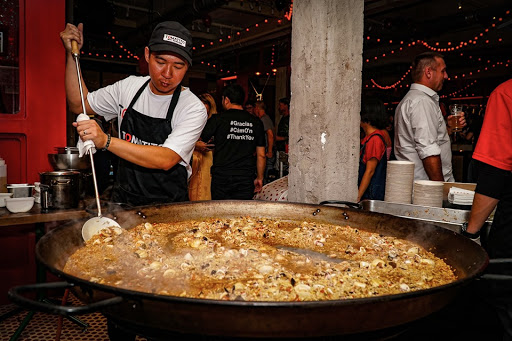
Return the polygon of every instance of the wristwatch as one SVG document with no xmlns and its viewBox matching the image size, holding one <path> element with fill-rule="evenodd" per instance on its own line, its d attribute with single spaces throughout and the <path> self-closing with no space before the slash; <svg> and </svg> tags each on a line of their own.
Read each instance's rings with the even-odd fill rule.
<svg viewBox="0 0 512 341">
<path fill-rule="evenodd" d="M 480 237 L 480 231 L 478 231 L 475 233 L 473 233 L 467 232 L 468 223 L 466 222 L 465 221 L 462 225 L 461 230 L 461 234 L 466 237 L 472 239 L 476 239 Z"/>
</svg>

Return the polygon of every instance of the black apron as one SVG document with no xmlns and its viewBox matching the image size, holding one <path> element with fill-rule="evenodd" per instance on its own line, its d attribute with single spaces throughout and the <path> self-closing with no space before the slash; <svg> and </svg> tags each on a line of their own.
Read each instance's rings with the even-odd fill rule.
<svg viewBox="0 0 512 341">
<path fill-rule="evenodd" d="M 155 203 L 163 203 L 183 201 L 188 201 L 187 169 L 182 165 L 177 164 L 169 170 L 149 169 L 124 160 L 120 159 L 112 196 L 112 202 L 125 203 L 136 206 L 147 205 Z M 172 131 L 171 122 L 181 91 L 181 83 L 175 90 L 165 119 L 150 117 L 142 114 L 132 108 L 150 81 L 149 79 L 138 91 L 124 114 L 120 128 L 120 138 L 132 143 L 158 145 L 162 145 Z"/>
</svg>

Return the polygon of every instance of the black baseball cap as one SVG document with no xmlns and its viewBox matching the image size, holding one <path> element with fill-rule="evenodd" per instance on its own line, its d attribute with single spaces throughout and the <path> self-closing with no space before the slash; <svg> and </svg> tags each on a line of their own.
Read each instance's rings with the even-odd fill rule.
<svg viewBox="0 0 512 341">
<path fill-rule="evenodd" d="M 192 37 L 188 29 L 187 29 L 179 23 L 174 21 L 167 21 L 158 24 L 153 31 L 150 39 L 148 45 L 151 52 L 173 52 L 184 58 L 192 66 Z"/>
</svg>

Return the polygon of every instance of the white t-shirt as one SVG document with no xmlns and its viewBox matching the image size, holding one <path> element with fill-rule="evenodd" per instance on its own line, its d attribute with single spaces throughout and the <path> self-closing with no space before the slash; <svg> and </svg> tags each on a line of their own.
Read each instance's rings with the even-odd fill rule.
<svg viewBox="0 0 512 341">
<path fill-rule="evenodd" d="M 454 178 L 452 172 L 452 157 L 450 137 L 447 133 L 446 124 L 443 118 L 439 104 L 439 97 L 435 91 L 423 85 L 417 83 L 413 83 L 408 92 L 397 107 L 395 117 L 395 155 L 398 161 L 411 161 L 415 163 L 414 180 L 428 180 L 429 178 L 424 168 L 422 160 L 427 157 L 436 155 L 440 155 L 444 180 L 448 182 L 453 182 Z"/>
<path fill-rule="evenodd" d="M 198 140 L 207 120 L 206 108 L 199 98 L 192 93 L 189 88 L 185 88 L 181 93 L 171 121 L 172 132 L 161 146 L 171 149 L 182 158 L 181 164 L 187 168 L 189 178 L 192 171 L 189 163 L 191 159 L 196 141 Z M 88 93 L 87 99 L 94 112 L 109 121 L 118 117 L 118 132 L 120 127 L 124 113 L 139 89 L 150 77 L 130 76 L 122 80 L 93 92 Z M 138 112 L 151 117 L 166 119 L 167 112 L 173 95 L 155 95 L 147 85 L 133 107 Z"/>
</svg>

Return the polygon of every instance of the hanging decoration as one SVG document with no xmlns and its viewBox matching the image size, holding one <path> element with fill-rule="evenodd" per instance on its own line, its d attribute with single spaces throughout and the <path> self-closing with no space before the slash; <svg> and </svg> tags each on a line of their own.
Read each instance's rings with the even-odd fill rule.
<svg viewBox="0 0 512 341">
<path fill-rule="evenodd" d="M 255 95 L 256 101 L 263 101 L 263 93 L 265 89 L 269 79 L 270 79 L 270 74 L 268 74 L 268 76 L 263 88 L 261 92 L 262 93 L 258 93 L 258 92 L 254 86 L 252 82 L 253 81 L 249 81 L 256 95 L 256 97 Z M 259 75 L 258 72 L 257 75 Z"/>
<path fill-rule="evenodd" d="M 291 21 L 292 16 L 293 12 L 293 0 L 291 0 L 290 6 L 288 11 L 285 13 L 284 17 L 289 21 Z"/>
<path fill-rule="evenodd" d="M 475 71 L 470 71 L 470 72 L 452 76 L 447 79 L 449 80 L 463 78 L 465 78 L 481 72 L 488 71 L 499 66 L 503 66 L 507 68 L 510 67 L 512 60 L 508 59 L 510 60 L 496 62 L 488 66 L 483 67 L 479 68 Z M 402 87 L 402 85 L 400 84 L 411 71 L 412 67 L 409 67 L 405 74 L 396 82 L 388 86 L 384 86 L 377 83 L 374 79 L 370 79 L 372 86 L 370 87 L 374 88 L 376 87 L 383 90 L 393 89 L 397 87 Z M 364 88 L 368 88 L 371 86 L 367 83 Z M 487 62 L 489 64 L 492 62 L 488 59 Z M 481 61 L 481 58 L 477 59 Z M 408 87 L 408 85 L 405 86 Z"/>
<path fill-rule="evenodd" d="M 475 35 L 475 37 L 466 41 L 462 41 L 457 44 L 448 41 L 445 46 L 441 46 L 441 42 L 430 43 L 422 39 L 418 39 L 407 44 L 403 41 L 399 42 L 400 47 L 381 54 L 377 56 L 366 58 L 364 62 L 368 63 L 376 61 L 380 59 L 388 57 L 395 54 L 396 52 L 403 51 L 405 47 L 409 48 L 417 45 L 421 45 L 433 51 L 440 52 L 450 52 L 454 51 L 481 43 L 488 44 L 491 42 L 489 39 L 483 40 L 484 35 L 489 33 L 490 30 L 496 28 L 497 23 L 502 22 L 505 17 L 494 17 L 491 25 L 479 33 Z M 367 36 L 366 41 L 374 41 L 380 43 L 384 43 L 388 42 L 390 45 L 394 44 L 392 40 L 387 41 L 384 39 Z M 500 43 L 503 42 L 503 38 L 499 37 L 496 42 Z M 504 16 L 508 16 L 512 13 L 508 9 Z"/>
<path fill-rule="evenodd" d="M 384 86 L 377 84 L 377 82 L 373 79 L 371 79 L 372 84 L 373 82 L 374 87 L 378 87 L 380 89 L 391 89 L 396 88 L 404 79 L 405 81 L 406 76 L 411 72 L 412 68 L 413 67 L 409 67 L 409 68 L 402 76 L 399 80 L 392 84 L 388 86 Z M 367 85 L 366 87 L 368 87 Z"/>
<path fill-rule="evenodd" d="M 447 95 L 444 95 L 440 96 L 440 98 L 444 98 L 453 97 L 465 91 L 477 83 L 477 81 L 476 79 L 462 88 L 451 93 Z"/>
<path fill-rule="evenodd" d="M 227 43 L 230 43 L 236 40 L 239 40 L 243 38 L 243 35 L 256 29 L 260 29 L 260 27 L 264 27 L 264 25 L 271 25 L 273 24 L 282 25 L 284 20 L 275 18 L 271 18 L 269 19 L 265 19 L 262 21 L 253 25 L 249 26 L 244 29 L 240 30 L 231 30 L 230 32 L 223 35 L 221 33 L 220 38 L 210 41 L 206 43 L 203 43 L 200 45 L 192 47 L 195 51 L 213 47 Z"/>
<path fill-rule="evenodd" d="M 87 56 L 104 58 L 109 59 L 116 59 L 120 60 L 127 59 L 132 59 L 138 61 L 140 60 L 140 57 L 134 54 L 129 50 L 120 42 L 116 38 L 111 32 L 107 32 L 107 34 L 113 41 L 118 49 L 122 50 L 121 54 L 115 53 L 117 54 L 109 53 L 101 53 L 87 52 L 83 50 L 81 52 L 82 55 Z"/>
</svg>

